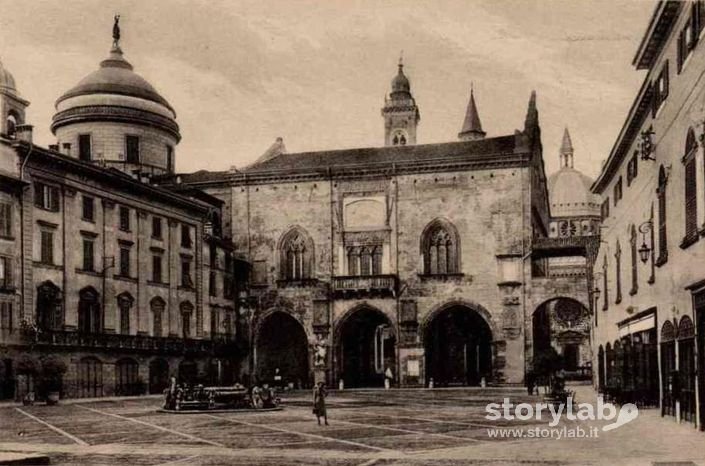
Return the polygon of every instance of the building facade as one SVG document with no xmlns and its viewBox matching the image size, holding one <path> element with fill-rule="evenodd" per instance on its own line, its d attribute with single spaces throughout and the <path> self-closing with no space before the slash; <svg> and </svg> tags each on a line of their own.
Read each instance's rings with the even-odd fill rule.
<svg viewBox="0 0 705 466">
<path fill-rule="evenodd" d="M 602 195 L 603 240 L 594 270 L 595 288 L 600 290 L 593 325 L 596 364 L 599 368 L 595 383 L 599 389 L 613 396 L 647 406 L 659 406 L 663 414 L 703 427 L 704 391 L 705 318 L 703 303 L 705 278 L 699 265 L 705 256 L 705 244 L 700 240 L 705 219 L 705 186 L 702 144 L 705 90 L 702 77 L 705 66 L 705 49 L 701 43 L 705 26 L 705 8 L 702 2 L 664 2 L 658 3 L 633 61 L 637 70 L 647 70 L 647 75 L 600 175 L 593 186 L 593 192 Z"/>
<path fill-rule="evenodd" d="M 531 97 L 523 130 L 507 136 L 485 138 L 472 92 L 458 142 L 417 146 L 416 133 L 419 111 L 401 64 L 382 112 L 386 129 L 384 147 L 309 153 L 286 153 L 281 139 L 254 164 L 242 171 L 202 172 L 179 176 L 180 181 L 224 200 L 228 226 L 238 249 L 251 262 L 249 326 L 251 332 L 249 369 L 258 379 L 270 379 L 277 367 L 293 385 L 309 385 L 316 379 L 337 386 L 380 386 L 388 373 L 401 386 L 501 383 L 521 383 L 532 361 L 532 313 L 544 302 L 561 295 L 576 298 L 587 307 L 585 274 L 553 280 L 544 275 L 533 277 L 534 262 L 547 262 L 545 257 L 534 258 L 533 242 L 549 237 L 549 204 L 535 94 Z M 560 244 L 544 244 L 537 252 L 562 255 Z"/>
<path fill-rule="evenodd" d="M 185 382 L 227 383 L 232 380 L 236 357 L 235 336 L 235 261 L 232 242 L 222 234 L 222 202 L 204 193 L 159 187 L 153 177 L 174 172 L 174 148 L 180 138 L 173 108 L 125 60 L 116 38 L 108 58 L 102 62 L 100 68 L 58 99 L 52 127 L 59 143 L 47 149 L 32 144 L 31 126 L 24 124 L 24 109 L 29 103 L 20 97 L 10 74 L 0 66 L 0 108 L 3 112 L 0 140 L 0 305 L 2 315 L 0 356 L 3 398 L 20 398 L 31 391 L 41 395 L 47 366 L 64 366 L 61 390 L 66 397 L 92 397 L 162 392 L 172 375 Z"/>
</svg>

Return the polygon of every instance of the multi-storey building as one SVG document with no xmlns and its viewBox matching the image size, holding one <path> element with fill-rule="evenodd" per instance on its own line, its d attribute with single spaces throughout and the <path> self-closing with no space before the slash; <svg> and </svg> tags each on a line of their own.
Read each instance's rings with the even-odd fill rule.
<svg viewBox="0 0 705 466">
<path fill-rule="evenodd" d="M 701 2 L 660 1 L 657 5 L 632 64 L 647 74 L 607 160 L 592 190 L 602 196 L 602 242 L 595 268 L 595 288 L 601 291 L 593 323 L 595 356 L 598 376 L 594 381 L 601 390 L 621 399 L 661 407 L 662 413 L 703 427 L 705 368 L 701 355 L 705 354 L 705 276 L 700 265 L 705 258 L 705 244 L 701 239 L 705 222 L 705 187 L 703 149 L 705 47 L 702 42 L 705 28 L 705 5 Z"/>
<path fill-rule="evenodd" d="M 419 110 L 401 63 L 382 111 L 385 126 L 385 147 L 305 153 L 286 153 L 281 139 L 251 167 L 227 172 L 202 172 L 179 176 L 180 182 L 206 191 L 224 200 L 225 222 L 240 252 L 251 262 L 249 323 L 252 332 L 250 367 L 256 377 L 270 379 L 277 367 L 290 383 L 306 385 L 317 379 L 344 386 L 372 386 L 381 384 L 388 369 L 399 385 L 521 383 L 532 358 L 532 314 L 543 302 L 561 295 L 578 299 L 585 310 L 588 304 L 585 274 L 555 279 L 533 275 L 533 263 L 544 263 L 554 255 L 585 250 L 584 244 L 576 246 L 548 238 L 550 217 L 536 97 L 532 94 L 523 129 L 507 136 L 486 138 L 480 123 L 475 97 L 472 92 L 458 142 L 416 145 Z"/>
<path fill-rule="evenodd" d="M 180 137 L 173 109 L 148 82 L 134 72 L 115 39 L 109 57 L 94 71 L 56 101 L 57 112 L 51 126 L 59 143 L 47 149 L 32 144 L 31 126 L 24 124 L 24 110 L 28 103 L 20 97 L 10 74 L 0 66 L 0 108 L 3 113 L 0 134 L 0 310 L 2 315 L 0 355 L 4 397 L 21 397 L 28 391 L 41 392 L 42 368 L 50 359 L 64 364 L 67 370 L 63 377 L 63 395 L 80 397 L 161 392 L 172 375 L 188 383 L 198 380 L 221 383 L 232 379 L 234 352 L 235 293 L 233 244 L 222 232 L 222 202 L 202 192 L 178 189 L 168 190 L 153 183 L 152 176 L 174 173 L 175 147 Z"/>
</svg>

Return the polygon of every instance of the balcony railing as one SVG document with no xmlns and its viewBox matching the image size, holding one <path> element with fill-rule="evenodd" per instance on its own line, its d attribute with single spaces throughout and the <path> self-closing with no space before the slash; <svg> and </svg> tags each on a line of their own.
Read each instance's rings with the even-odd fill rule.
<svg viewBox="0 0 705 466">
<path fill-rule="evenodd" d="M 215 341 L 177 338 L 173 337 L 157 337 L 138 335 L 106 334 L 86 334 L 73 331 L 41 331 L 36 336 L 35 344 L 57 347 L 67 347 L 138 352 L 144 352 L 154 354 L 180 354 L 190 353 L 195 354 L 214 353 L 226 350 L 224 346 L 233 344 L 232 340 L 219 339 Z"/>
<path fill-rule="evenodd" d="M 333 277 L 332 290 L 339 297 L 354 297 L 363 295 L 370 296 L 396 296 L 398 280 L 396 275 L 374 275 L 372 276 L 347 276 Z"/>
</svg>

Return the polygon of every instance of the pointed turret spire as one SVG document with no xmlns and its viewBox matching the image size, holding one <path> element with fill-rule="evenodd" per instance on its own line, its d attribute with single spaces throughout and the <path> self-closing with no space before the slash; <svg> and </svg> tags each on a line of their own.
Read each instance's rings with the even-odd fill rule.
<svg viewBox="0 0 705 466">
<path fill-rule="evenodd" d="M 483 139 L 487 133 L 482 130 L 482 127 L 474 97 L 474 90 L 471 83 L 471 90 L 469 102 L 467 108 L 465 117 L 461 131 L 458 135 L 458 138 L 463 141 L 469 141 Z"/>
<path fill-rule="evenodd" d="M 560 150 L 560 154 L 561 168 L 573 168 L 573 154 L 574 152 L 569 132 L 567 126 L 564 131 L 562 142 Z"/>
<path fill-rule="evenodd" d="M 538 125 L 538 112 L 536 104 L 536 91 L 532 90 L 530 98 L 528 105 L 527 112 L 525 120 L 525 131 Z"/>
</svg>

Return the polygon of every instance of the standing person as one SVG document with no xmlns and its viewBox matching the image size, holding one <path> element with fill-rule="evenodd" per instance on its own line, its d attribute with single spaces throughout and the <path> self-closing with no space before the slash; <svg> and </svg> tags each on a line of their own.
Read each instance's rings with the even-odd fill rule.
<svg viewBox="0 0 705 466">
<path fill-rule="evenodd" d="M 385 375 L 385 379 L 384 381 L 385 385 L 385 389 L 390 389 L 393 378 L 393 373 L 390 367 L 387 367 L 387 368 L 384 375 Z"/>
<path fill-rule="evenodd" d="M 313 414 L 315 414 L 319 425 L 321 424 L 321 417 L 324 417 L 325 425 L 329 425 L 327 418 L 327 413 L 325 403 L 325 399 L 327 395 L 327 391 L 323 382 L 318 382 L 314 388 L 313 395 Z"/>
<path fill-rule="evenodd" d="M 534 395 L 534 390 L 536 382 L 535 377 L 533 371 L 529 371 L 526 375 L 526 384 L 528 395 Z"/>
<path fill-rule="evenodd" d="M 273 387 L 279 389 L 279 390 L 283 389 L 283 379 L 279 368 L 277 367 L 274 374 L 273 381 Z"/>
</svg>

